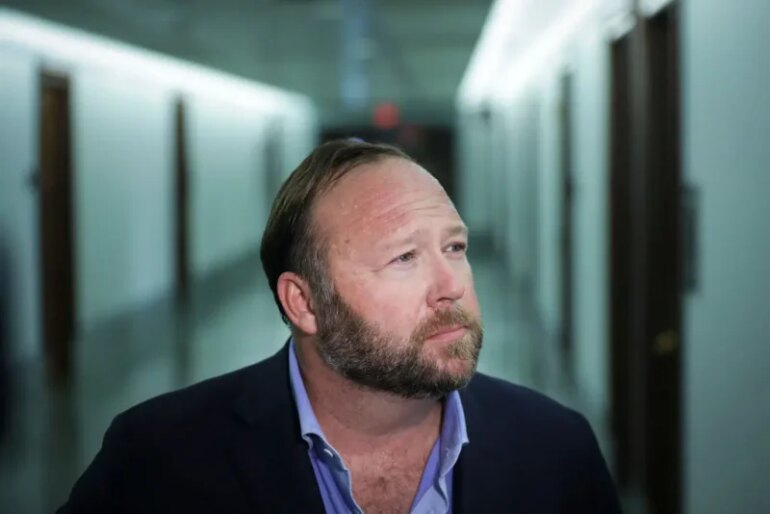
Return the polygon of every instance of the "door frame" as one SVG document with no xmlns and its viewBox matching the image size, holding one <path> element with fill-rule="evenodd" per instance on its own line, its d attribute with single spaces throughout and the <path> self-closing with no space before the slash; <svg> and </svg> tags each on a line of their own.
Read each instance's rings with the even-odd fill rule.
<svg viewBox="0 0 770 514">
<path fill-rule="evenodd" d="M 560 215 L 559 233 L 560 299 L 560 320 L 559 343 L 565 377 L 570 383 L 574 380 L 574 367 L 573 363 L 574 345 L 574 215 L 575 186 L 573 149 L 574 143 L 573 118 L 574 76 L 572 71 L 567 71 L 560 77 L 559 116 L 559 139 L 560 150 L 559 173 Z"/>
<path fill-rule="evenodd" d="M 190 283 L 189 198 L 190 184 L 187 127 L 187 107 L 184 99 L 180 96 L 174 102 L 174 150 L 175 154 L 174 177 L 174 208 L 175 218 L 174 229 L 175 251 L 175 296 L 177 303 L 183 306 L 189 302 L 190 290 Z"/>
</svg>

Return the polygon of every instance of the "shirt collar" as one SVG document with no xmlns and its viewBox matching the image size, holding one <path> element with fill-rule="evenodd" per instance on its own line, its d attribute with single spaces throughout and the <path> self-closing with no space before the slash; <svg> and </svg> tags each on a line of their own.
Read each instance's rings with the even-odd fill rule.
<svg viewBox="0 0 770 514">
<path fill-rule="evenodd" d="M 453 391 L 445 398 L 441 431 L 439 443 L 440 449 L 440 475 L 443 476 L 450 471 L 456 462 L 463 446 L 469 443 L 463 406 L 458 391 Z M 300 371 L 295 349 L 295 344 L 292 338 L 289 349 L 289 373 L 292 390 L 297 407 L 302 438 L 313 448 L 313 436 L 320 438 L 327 447 L 328 442 L 318 421 L 309 400 Z"/>
<path fill-rule="evenodd" d="M 294 341 L 291 338 L 289 350 L 289 373 L 291 386 L 298 412 L 301 434 L 303 438 L 312 449 L 313 441 L 311 436 L 316 436 L 327 442 L 325 437 L 311 405 L 306 391 L 297 360 Z"/>
<path fill-rule="evenodd" d="M 469 443 L 464 412 L 460 396 L 458 391 L 453 391 L 447 395 L 445 400 L 443 414 L 441 433 L 439 441 L 440 451 L 440 465 L 439 474 L 442 478 L 450 472 L 458 460 L 461 451 L 464 446 Z"/>
</svg>

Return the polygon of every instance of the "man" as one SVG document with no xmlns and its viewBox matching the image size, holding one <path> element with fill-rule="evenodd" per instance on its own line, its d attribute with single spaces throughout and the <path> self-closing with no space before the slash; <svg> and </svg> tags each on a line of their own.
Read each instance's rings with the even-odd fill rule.
<svg viewBox="0 0 770 514">
<path fill-rule="evenodd" d="M 118 416 L 106 434 L 102 449 L 76 485 L 62 512 L 138 512 L 455 513 L 616 513 L 619 509 L 613 485 L 590 428 L 583 417 L 529 390 L 474 372 L 482 340 L 480 311 L 466 254 L 468 231 L 443 189 L 433 177 L 396 148 L 348 140 L 328 143 L 317 148 L 292 174 L 278 193 L 262 240 L 261 259 L 279 309 L 293 337 L 277 355 L 255 365 L 149 401 Z"/>
</svg>

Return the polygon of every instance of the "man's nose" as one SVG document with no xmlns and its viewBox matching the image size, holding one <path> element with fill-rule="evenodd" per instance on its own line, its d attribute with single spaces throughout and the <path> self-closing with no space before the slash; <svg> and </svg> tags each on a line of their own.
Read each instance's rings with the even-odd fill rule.
<svg viewBox="0 0 770 514">
<path fill-rule="evenodd" d="M 431 308 L 439 308 L 443 304 L 451 304 L 463 297 L 465 291 L 465 287 L 462 277 L 461 271 L 448 261 L 445 256 L 436 259 L 432 266 L 431 288 L 429 294 L 428 302 Z"/>
</svg>

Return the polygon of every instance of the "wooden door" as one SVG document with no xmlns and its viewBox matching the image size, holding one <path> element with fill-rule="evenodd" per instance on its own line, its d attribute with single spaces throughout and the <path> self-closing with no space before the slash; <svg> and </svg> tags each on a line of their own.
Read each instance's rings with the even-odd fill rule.
<svg viewBox="0 0 770 514">
<path fill-rule="evenodd" d="M 630 407 L 630 387 L 631 297 L 631 232 L 632 228 L 630 176 L 631 172 L 630 137 L 629 58 L 630 44 L 628 35 L 611 44 L 611 92 L 609 202 L 609 237 L 610 243 L 609 268 L 610 372 L 610 408 L 611 428 L 614 439 L 615 477 L 620 486 L 627 486 L 631 481 L 631 441 L 633 428 Z"/>
<path fill-rule="evenodd" d="M 674 4 L 649 19 L 642 19 L 629 35 L 615 42 L 611 51 L 612 77 L 611 144 L 609 188 L 610 202 L 610 303 L 611 421 L 615 440 L 616 474 L 621 485 L 631 490 L 640 491 L 650 514 L 679 512 L 681 503 L 681 244 L 681 162 L 678 32 L 678 9 Z"/>
<path fill-rule="evenodd" d="M 74 231 L 73 212 L 73 177 L 71 147 L 70 97 L 70 85 L 67 78 L 45 73 L 41 73 L 39 142 L 39 225 L 41 274 L 42 332 L 46 367 L 50 377 L 57 381 L 67 380 L 71 376 L 73 356 L 73 341 L 75 329 Z"/>
<path fill-rule="evenodd" d="M 678 11 L 674 5 L 647 21 L 646 38 L 649 78 L 649 127 L 647 171 L 647 253 L 646 278 L 648 286 L 645 330 L 648 366 L 645 387 L 648 410 L 645 428 L 648 457 L 645 480 L 651 511 L 661 513 L 680 512 L 681 452 L 681 309 L 682 299 L 680 227 L 681 199 L 681 158 L 678 29 Z"/>
</svg>

